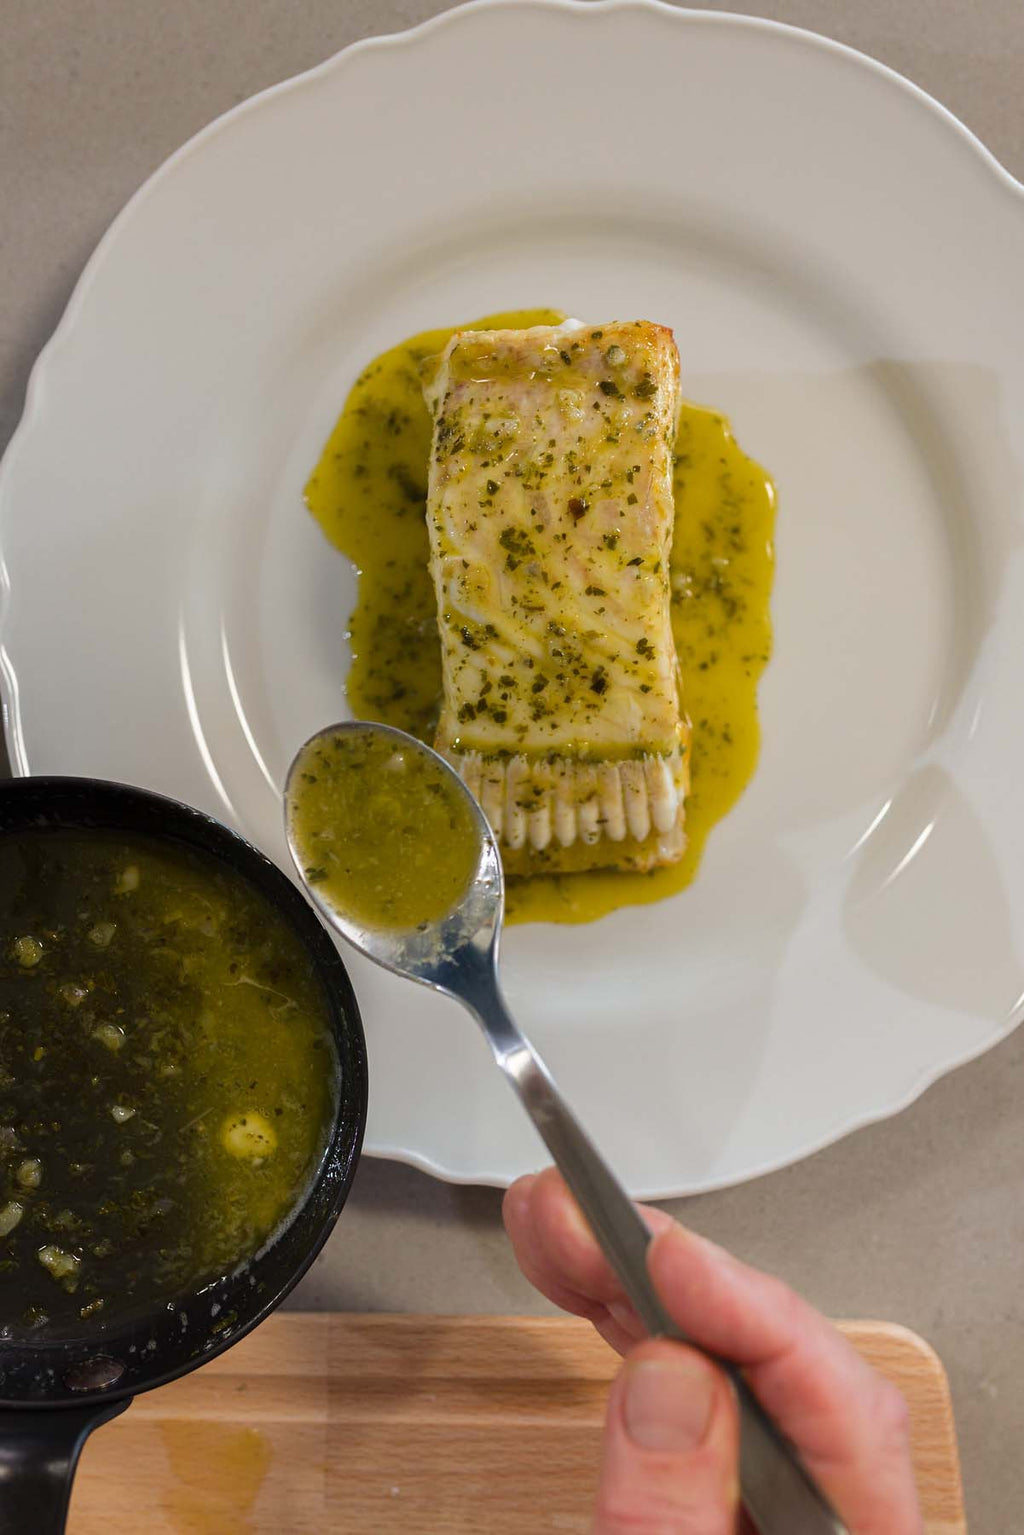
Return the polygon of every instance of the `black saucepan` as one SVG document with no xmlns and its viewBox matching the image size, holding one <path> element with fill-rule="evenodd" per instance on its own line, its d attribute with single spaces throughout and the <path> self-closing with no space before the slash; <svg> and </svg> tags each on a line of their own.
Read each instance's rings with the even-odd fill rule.
<svg viewBox="0 0 1024 1535">
<path fill-rule="evenodd" d="M 124 1410 L 135 1393 L 158 1386 L 193 1369 L 239 1340 L 274 1309 L 306 1270 L 329 1235 L 348 1194 L 360 1150 L 366 1117 L 367 1073 L 364 1036 L 353 991 L 336 948 L 307 901 L 285 875 L 251 844 L 207 815 L 178 802 L 128 786 L 87 779 L 29 778 L 0 783 L 0 836 L 32 827 L 91 828 L 138 834 L 191 848 L 230 868 L 262 893 L 302 940 L 323 987 L 340 1070 L 332 1133 L 320 1170 L 293 1220 L 270 1246 L 217 1283 L 157 1309 L 118 1316 L 117 1310 L 72 1336 L 0 1343 L 0 1530 L 5 1535 L 51 1535 L 64 1529 L 73 1473 L 82 1444 L 91 1430 Z"/>
</svg>

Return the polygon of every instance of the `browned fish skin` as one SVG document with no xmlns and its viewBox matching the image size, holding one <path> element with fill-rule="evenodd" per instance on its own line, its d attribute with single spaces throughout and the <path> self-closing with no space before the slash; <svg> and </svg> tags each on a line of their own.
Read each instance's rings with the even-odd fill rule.
<svg viewBox="0 0 1024 1535">
<path fill-rule="evenodd" d="M 428 520 L 443 655 L 444 701 L 437 742 L 481 796 L 510 868 L 649 867 L 681 856 L 689 729 L 681 714 L 669 611 L 668 561 L 673 525 L 672 456 L 678 405 L 678 356 L 671 331 L 643 321 L 456 334 L 447 345 L 427 390 L 435 421 L 428 496 Z"/>
</svg>

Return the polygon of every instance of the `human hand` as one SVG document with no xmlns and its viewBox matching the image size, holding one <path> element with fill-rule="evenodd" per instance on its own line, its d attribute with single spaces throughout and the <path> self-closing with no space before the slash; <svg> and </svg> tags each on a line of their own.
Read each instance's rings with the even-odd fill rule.
<svg viewBox="0 0 1024 1535">
<path fill-rule="evenodd" d="M 524 1276 L 560 1308 L 590 1320 L 605 1339 L 627 1359 L 610 1390 L 593 1535 L 735 1535 L 738 1518 L 738 1423 L 734 1399 L 725 1374 L 696 1349 L 669 1340 L 649 1340 L 559 1174 L 553 1169 L 514 1183 L 504 1199 L 505 1224 Z M 741 1366 L 753 1391 L 798 1450 L 807 1468 L 854 1535 L 921 1535 L 923 1528 L 909 1454 L 907 1409 L 899 1390 L 875 1373 L 831 1324 L 783 1283 L 743 1264 L 717 1246 L 681 1228 L 662 1211 L 642 1211 L 654 1235 L 648 1254 L 649 1273 L 667 1313 L 696 1344 Z"/>
</svg>

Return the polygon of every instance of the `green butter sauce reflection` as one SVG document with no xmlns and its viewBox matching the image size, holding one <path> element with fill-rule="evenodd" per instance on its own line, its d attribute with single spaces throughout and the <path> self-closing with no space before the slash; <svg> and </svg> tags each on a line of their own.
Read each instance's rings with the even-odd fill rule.
<svg viewBox="0 0 1024 1535">
<path fill-rule="evenodd" d="M 169 1300 L 224 1274 L 266 1242 L 293 1211 L 323 1158 L 336 1094 L 337 1069 L 323 992 L 302 943 L 259 892 L 204 858 L 138 838 L 41 830 L 0 839 L 0 1327 L 12 1333 L 111 1320 L 119 1311 Z"/>
<path fill-rule="evenodd" d="M 442 918 L 461 900 L 475 872 L 480 840 L 470 808 L 445 769 L 427 754 L 415 749 L 403 750 L 385 733 L 340 731 L 314 737 L 296 763 L 290 784 L 291 832 L 307 879 L 326 905 L 369 928 L 404 930 Z"/>
</svg>

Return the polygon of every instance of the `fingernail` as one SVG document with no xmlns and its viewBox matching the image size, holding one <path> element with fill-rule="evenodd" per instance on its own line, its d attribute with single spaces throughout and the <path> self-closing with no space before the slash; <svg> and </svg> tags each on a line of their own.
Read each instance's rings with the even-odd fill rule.
<svg viewBox="0 0 1024 1535">
<path fill-rule="evenodd" d="M 681 1353 L 677 1360 L 642 1361 L 627 1367 L 624 1418 L 627 1431 L 634 1444 L 644 1450 L 678 1454 L 695 1450 L 704 1439 L 711 1416 L 715 1385 L 711 1367 L 697 1356 Z"/>
</svg>

